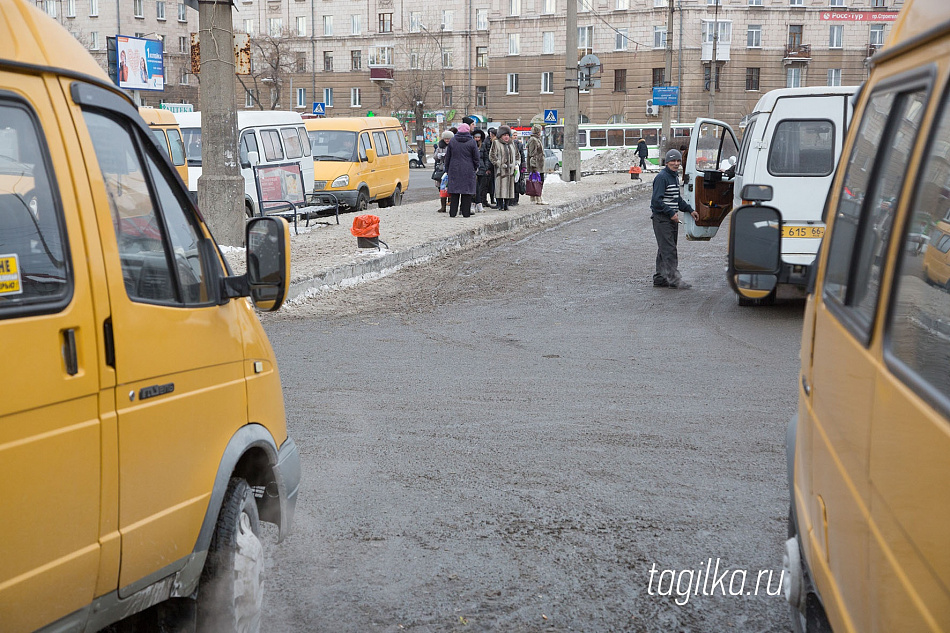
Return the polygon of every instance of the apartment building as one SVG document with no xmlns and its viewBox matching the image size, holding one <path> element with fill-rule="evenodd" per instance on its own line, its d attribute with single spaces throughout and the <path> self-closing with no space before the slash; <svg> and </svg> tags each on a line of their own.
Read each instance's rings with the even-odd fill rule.
<svg viewBox="0 0 950 633">
<path fill-rule="evenodd" d="M 601 59 L 600 86 L 580 94 L 581 121 L 600 122 L 642 121 L 657 118 L 657 110 L 649 106 L 653 86 L 680 85 L 680 105 L 672 110 L 674 119 L 686 121 L 711 114 L 730 123 L 738 124 L 764 92 L 781 87 L 861 84 L 867 74 L 867 60 L 885 41 L 904 0 L 474 0 L 435 7 L 419 0 L 234 0 L 233 30 L 252 35 L 252 74 L 238 77 L 237 107 L 311 110 L 313 101 L 325 104 L 329 116 L 399 113 L 423 108 L 428 118 L 474 114 L 490 120 L 525 125 L 545 109 L 563 110 L 566 1 L 578 2 L 578 58 L 591 53 Z M 116 32 L 149 37 L 164 36 L 168 71 L 165 95 L 145 94 L 146 101 L 186 101 L 201 105 L 185 51 L 188 33 L 197 30 L 197 13 L 178 3 L 149 0 L 115 3 L 92 0 L 48 0 L 37 4 L 53 14 L 105 63 L 104 36 Z M 672 49 L 672 71 L 668 78 L 665 68 L 668 42 Z M 673 1 L 673 29 L 667 28 Z M 98 33 L 98 50 L 93 45 L 93 32 Z M 165 16 L 165 6 L 178 14 Z"/>
</svg>

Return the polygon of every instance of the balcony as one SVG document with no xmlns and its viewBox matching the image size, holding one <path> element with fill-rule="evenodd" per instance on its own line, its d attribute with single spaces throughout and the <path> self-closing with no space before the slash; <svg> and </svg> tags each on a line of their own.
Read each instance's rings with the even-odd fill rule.
<svg viewBox="0 0 950 633">
<path fill-rule="evenodd" d="M 394 66 L 392 65 L 369 64 L 368 66 L 370 71 L 370 79 L 374 81 L 392 82 L 394 79 Z"/>
<path fill-rule="evenodd" d="M 797 45 L 787 45 L 785 50 L 784 61 L 786 64 L 794 62 L 807 62 L 811 60 L 811 46 L 806 44 L 801 44 Z"/>
<path fill-rule="evenodd" d="M 872 57 L 875 53 L 883 48 L 883 44 L 868 44 L 867 49 L 866 58 Z"/>
<path fill-rule="evenodd" d="M 731 57 L 731 42 L 723 42 L 721 39 L 716 46 L 716 61 L 730 61 Z M 713 46 L 712 42 L 703 42 L 701 52 L 701 61 L 707 62 L 712 60 Z"/>
</svg>

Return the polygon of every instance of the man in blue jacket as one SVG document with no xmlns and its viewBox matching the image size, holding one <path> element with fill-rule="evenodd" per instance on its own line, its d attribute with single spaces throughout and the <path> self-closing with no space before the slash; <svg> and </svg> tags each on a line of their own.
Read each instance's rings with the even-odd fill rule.
<svg viewBox="0 0 950 633">
<path fill-rule="evenodd" d="M 656 262 L 656 272 L 653 277 L 654 287 L 666 287 L 684 289 L 691 288 L 690 284 L 682 280 L 678 267 L 677 245 L 679 218 L 679 211 L 690 213 L 695 221 L 699 219 L 699 214 L 684 201 L 680 193 L 678 173 L 682 160 L 680 151 L 672 149 L 667 152 L 665 159 L 665 168 L 658 173 L 653 181 L 653 191 L 651 201 L 652 221 L 658 247 Z"/>
</svg>

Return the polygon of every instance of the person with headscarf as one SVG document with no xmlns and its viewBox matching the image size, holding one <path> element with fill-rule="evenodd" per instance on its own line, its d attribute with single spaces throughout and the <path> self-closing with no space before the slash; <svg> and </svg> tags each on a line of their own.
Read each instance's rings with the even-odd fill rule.
<svg viewBox="0 0 950 633">
<path fill-rule="evenodd" d="M 513 138 L 512 143 L 519 155 L 519 170 L 516 177 L 514 198 L 511 202 L 512 207 L 518 205 L 520 196 L 525 190 L 527 174 L 527 160 L 525 148 L 525 144 L 521 141 L 520 133 L 512 133 Z"/>
<path fill-rule="evenodd" d="M 449 142 L 453 139 L 454 135 L 450 130 L 446 130 L 441 134 L 441 139 L 437 145 L 433 155 L 435 165 L 432 178 L 440 192 L 440 202 L 441 206 L 438 212 L 445 213 L 448 199 L 448 193 L 442 190 L 441 185 L 442 177 L 445 172 L 444 158 L 448 147 Z"/>
<path fill-rule="evenodd" d="M 543 144 L 541 139 L 542 127 L 536 124 L 532 127 L 532 131 L 527 143 L 526 149 L 527 155 L 527 170 L 529 174 L 538 173 L 543 184 L 544 179 L 544 153 Z M 546 204 L 543 200 L 541 196 L 530 196 L 531 201 L 536 204 Z"/>
<path fill-rule="evenodd" d="M 476 191 L 476 173 L 479 163 L 479 155 L 477 146 L 470 132 L 469 124 L 463 123 L 458 126 L 458 132 L 448 145 L 444 161 L 447 178 L 447 187 L 450 203 L 449 213 L 450 217 L 456 217 L 460 210 L 462 217 L 470 217 L 472 200 Z"/>
<path fill-rule="evenodd" d="M 491 167 L 489 175 L 491 176 L 487 193 L 491 203 L 488 208 L 495 208 L 497 204 L 495 193 L 494 169 L 488 154 L 486 154 L 486 160 L 488 160 L 488 165 Z M 485 142 L 487 145 L 486 152 L 489 152 L 494 142 L 497 138 L 497 128 L 488 128 L 488 136 Z"/>
<path fill-rule="evenodd" d="M 490 152 L 490 159 L 493 165 L 495 174 L 494 180 L 495 186 L 495 194 L 499 210 L 508 210 L 510 202 L 515 196 L 515 187 L 520 171 L 520 154 L 512 141 L 511 129 L 507 126 L 501 126 L 498 130 L 497 139 L 493 142 Z"/>
<path fill-rule="evenodd" d="M 476 195 L 474 201 L 476 212 L 482 212 L 485 206 L 492 207 L 487 202 L 487 197 L 490 187 L 489 182 L 492 177 L 492 166 L 489 158 L 490 142 L 485 139 L 486 133 L 482 130 L 477 128 L 471 133 L 479 150 L 479 164 L 476 174 Z"/>
</svg>

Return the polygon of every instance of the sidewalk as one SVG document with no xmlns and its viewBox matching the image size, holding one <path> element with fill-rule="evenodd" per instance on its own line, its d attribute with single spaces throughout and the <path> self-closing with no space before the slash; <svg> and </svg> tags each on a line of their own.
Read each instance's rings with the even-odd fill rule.
<svg viewBox="0 0 950 633">
<path fill-rule="evenodd" d="M 291 236 L 291 283 L 288 301 L 304 300 L 333 286 L 354 284 L 389 274 L 401 268 L 456 250 L 549 223 L 559 222 L 631 196 L 636 191 L 650 187 L 655 173 L 644 173 L 638 182 L 625 173 L 583 176 L 581 182 L 564 183 L 557 174 L 547 175 L 544 186 L 545 206 L 532 204 L 527 196 L 522 196 L 520 204 L 505 211 L 487 209 L 468 218 L 453 217 L 437 212 L 440 200 L 433 186 L 431 201 L 380 209 L 373 204 L 367 213 L 380 217 L 380 239 L 389 246 L 382 250 L 357 248 L 357 239 L 349 231 L 356 213 L 341 214 L 340 225 L 313 224 L 308 228 L 300 224 L 300 234 Z M 226 253 L 235 271 L 243 270 L 243 250 Z"/>
</svg>

